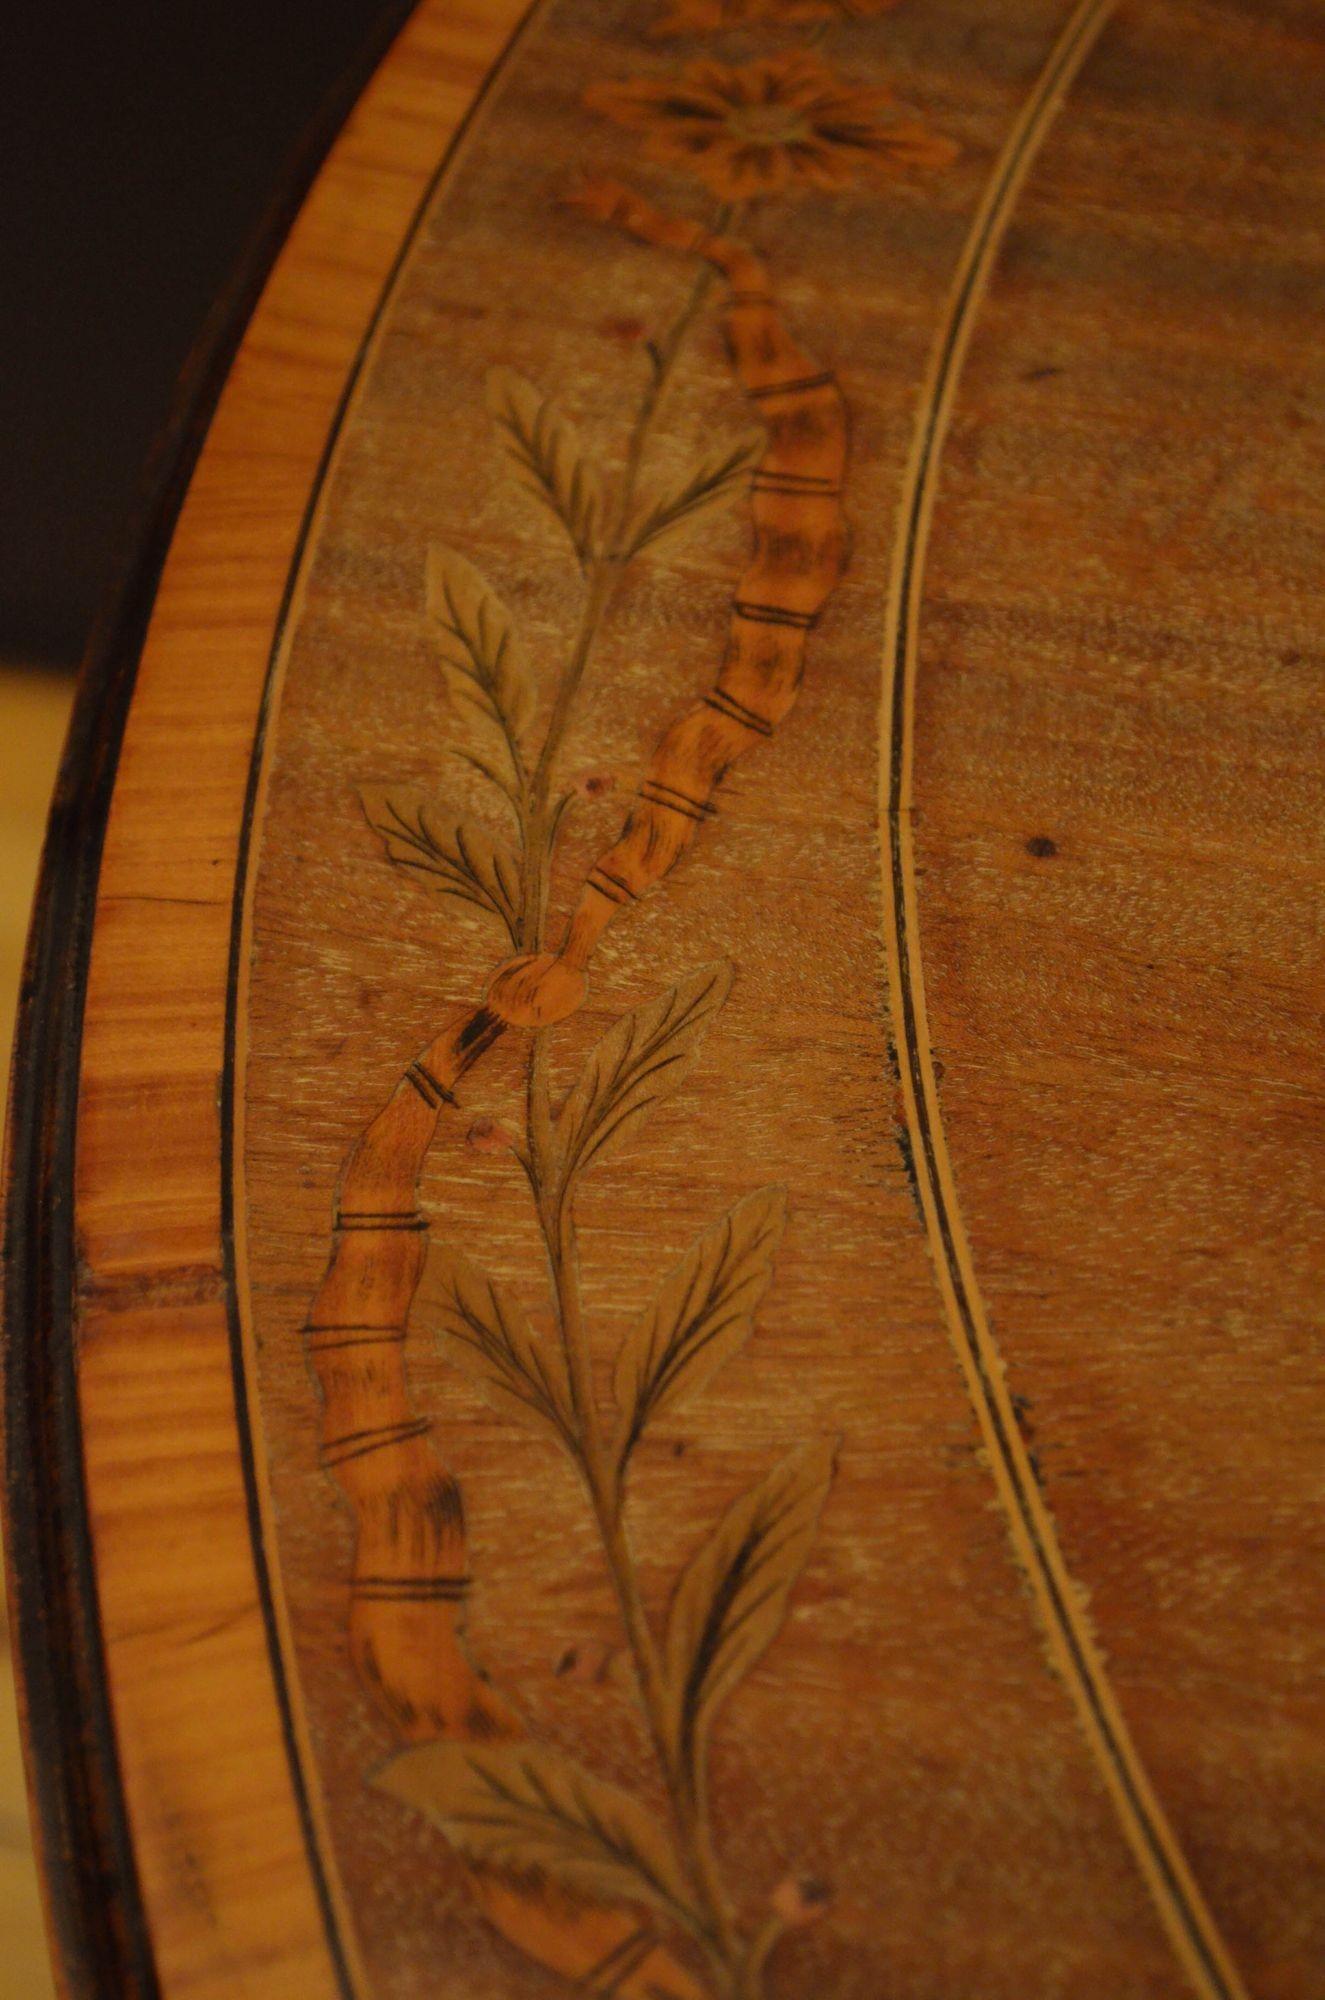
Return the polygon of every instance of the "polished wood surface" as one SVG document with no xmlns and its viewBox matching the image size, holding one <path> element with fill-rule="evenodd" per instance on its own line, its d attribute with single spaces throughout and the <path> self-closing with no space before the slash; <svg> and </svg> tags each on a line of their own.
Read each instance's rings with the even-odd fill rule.
<svg viewBox="0 0 1325 2000">
<path fill-rule="evenodd" d="M 0 663 L 0 902 L 0 1039 L 11 1044 L 23 962 L 25 934 L 53 782 L 72 698 L 71 676 L 14 659 Z M 0 1970 L 0 2000 L 46 2000 L 53 1990 L 29 1819 L 8 1615 L 0 1592 L 0 1935 L 6 1943 Z"/>
<path fill-rule="evenodd" d="M 923 0 L 843 11 L 814 0 L 472 8 L 425 0 L 365 93 L 277 259 L 221 397 L 159 583 L 115 767 L 87 937 L 68 1135 L 78 1522 L 98 1645 L 98 1830 L 122 1914 L 112 1991 L 779 2000 L 803 1993 L 1311 2000 L 1324 1956 L 1325 1629 L 1319 1615 L 1322 854 L 1320 215 L 1325 22 L 1295 3 Z M 20 1608 L 58 1580 L 18 1546 Z M 47 1830 L 53 1892 L 86 1898 Z M 32 1611 L 27 1678 L 38 1738 L 41 1640 Z"/>
<path fill-rule="evenodd" d="M 293 1719 L 271 1672 L 267 1622 L 280 1616 L 254 1578 L 245 1454 L 230 1379 L 218 1079 L 225 1060 L 225 994 L 242 806 L 266 660 L 309 488 L 348 373 L 419 196 L 510 27 L 495 11 L 477 22 L 416 16 L 337 145 L 269 282 L 214 420 L 167 563 L 135 690 L 106 836 L 84 1025 L 76 1173 L 81 1245 L 90 1280 L 82 1317 L 81 1398 L 88 1501 L 116 1735 L 156 1966 L 167 1988 L 226 1995 L 260 1978 L 271 1992 L 338 1993 L 351 1949 L 323 1920 L 330 1888 L 308 1864 L 307 1824 L 316 1810 L 286 1752 Z M 161 1563 L 162 1499 L 171 1491 L 171 1560 Z M 228 562 L 237 563 L 218 621 L 213 584 Z M 204 722 L 178 704 L 182 683 L 204 699 Z M 133 1135 L 146 1117 L 152 1132 L 150 1173 Z M 142 824 L 176 827 L 169 844 L 137 835 Z"/>
</svg>

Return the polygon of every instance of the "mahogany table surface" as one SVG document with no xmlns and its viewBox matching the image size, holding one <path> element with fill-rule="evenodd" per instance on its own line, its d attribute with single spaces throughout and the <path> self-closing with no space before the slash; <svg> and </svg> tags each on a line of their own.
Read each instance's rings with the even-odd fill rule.
<svg viewBox="0 0 1325 2000">
<path fill-rule="evenodd" d="M 1325 1074 L 1325 144 L 1325 8 L 1302 0 L 581 0 L 422 0 L 344 101 L 185 383 L 132 572 L 86 666 L 51 823 L 29 953 L 10 1106 L 6 1272 L 6 1532 L 30 1789 L 57 1976 L 69 1996 L 243 2000 L 1317 2000 L 1325 1990 Z"/>
</svg>

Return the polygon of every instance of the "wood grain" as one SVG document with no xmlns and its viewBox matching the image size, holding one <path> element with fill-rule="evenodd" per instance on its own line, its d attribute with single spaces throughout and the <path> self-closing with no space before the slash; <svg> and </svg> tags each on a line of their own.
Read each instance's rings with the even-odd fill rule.
<svg viewBox="0 0 1325 2000">
<path fill-rule="evenodd" d="M 345 131 L 275 268 L 216 414 L 143 645 L 106 831 L 83 1012 L 75 1171 L 77 1408 L 91 1575 L 150 1980 L 165 1993 L 340 1994 L 789 2000 L 792 1994 L 1310 2000 L 1320 1952 L 1318 1511 L 1321 874 L 1319 241 L 1325 36 L 1294 0 L 1019 0 L 993 19 L 973 0 L 855 10 L 698 0 L 668 20 L 606 0 L 460 13 L 426 0 Z M 458 149 L 449 137 L 509 46 Z"/>
<path fill-rule="evenodd" d="M 0 1045 L 12 1042 L 26 924 L 38 867 L 43 829 L 73 693 L 70 676 L 17 661 L 0 663 L 0 719 L 6 745 L 0 779 Z M 9 2000 L 42 2000 L 53 1991 L 24 1778 L 9 1623 L 4 1601 L 0 1597 L 0 1932 L 6 1943 L 5 1967 L 0 1970 L 0 1991 Z"/>
<path fill-rule="evenodd" d="M 1078 1584 L 1069 1572 L 1019 1424 L 1003 1360 L 992 1331 L 962 1218 L 943 1122 L 921 963 L 915 854 L 914 714 L 929 535 L 953 405 L 976 320 L 1016 202 L 1049 126 L 1113 10 L 1101 0 L 1085 0 L 1069 19 L 994 171 L 937 332 L 904 487 L 887 618 L 881 752 L 882 818 L 888 830 L 884 887 L 895 1036 L 916 1178 L 945 1310 L 1015 1548 L 1034 1589 L 1050 1655 L 1072 1694 L 1119 1817 L 1194 1989 L 1214 2000 L 1245 1999 L 1245 1988 L 1157 1796 L 1119 1705 Z"/>
<path fill-rule="evenodd" d="M 103 856 L 83 1027 L 76 1192 L 81 1260 L 80 1365 L 87 1503 L 116 1739 L 157 1977 L 181 1993 L 343 1993 L 355 1980 L 353 1938 L 334 1918 L 336 1895 L 319 1859 L 314 1805 L 298 1797 L 287 1745 L 296 1698 L 273 1682 L 267 1623 L 280 1615 L 253 1564 L 250 1481 L 232 1388 L 219 1124 L 231 907 L 249 765 L 271 638 L 323 445 L 416 203 L 516 20 L 495 9 L 480 18 L 421 16 L 412 23 L 341 138 L 267 286 L 213 423 L 163 576 L 141 661 Z M 203 702 L 203 728 L 179 697 L 185 685 Z M 137 831 L 154 822 L 174 829 L 165 843 Z"/>
<path fill-rule="evenodd" d="M 1094 213 L 1092 298 L 1138 329 L 1137 349 L 1039 292 L 1033 252 L 996 272 L 958 406 L 920 639 L 916 784 L 930 806 L 917 823 L 918 901 L 928 967 L 942 997 L 932 1027 L 957 1185 L 1009 1381 L 1030 1397 L 1019 1418 L 1064 1546 L 1090 1565 L 1090 1627 L 1107 1642 L 1113 1689 L 1205 1893 L 1224 1910 L 1239 1876 L 1245 1983 L 1293 1986 L 1322 1948 L 1302 1909 L 1266 1893 L 1260 1813 L 1247 1802 L 1273 1788 L 1286 1876 L 1306 1880 L 1319 1864 L 1310 1814 L 1286 1772 L 1319 1722 L 1317 1672 L 1267 1640 L 1244 1652 L 1239 1623 L 1259 1601 L 1262 1634 L 1296 1628 L 1313 1587 L 1284 1545 L 1265 1567 L 1250 1551 L 1306 1530 L 1303 1463 L 1320 1449 L 1308 1391 L 1320 1355 L 1302 1282 L 1318 1236 L 1316 1178 L 1306 1137 L 1315 1061 L 1301 1058 L 1286 1103 L 1275 1084 L 1232 1107 L 1224 1034 L 1248 1048 L 1296 1044 L 1322 986 L 1315 920 L 1296 886 L 1319 866 L 1316 807 L 1302 796 L 1302 768 L 1319 768 L 1320 681 L 1308 664 L 1315 613 L 1312 507 L 1297 414 L 1318 376 L 1293 297 L 1314 256 L 1301 234 L 1317 162 L 1286 99 L 1279 99 L 1273 157 L 1293 193 L 1263 239 L 1258 169 L 1221 210 L 1235 240 L 1219 250 L 1202 197 L 1169 229 L 1149 212 L 1137 180 L 1100 167 L 1111 125 L 1103 105 L 1052 137 L 1047 162 Z M 1064 639 L 1064 675 L 1037 679 L 1039 762 L 1007 785 L 1018 726 L 987 678 L 977 703 L 1002 745 L 961 725 L 998 846 L 1032 877 L 1036 919 L 1001 879 L 993 921 L 1037 957 L 1003 962 L 995 1007 L 1020 1021 L 972 1095 L 963 1024 L 980 1010 L 988 855 L 955 798 L 968 782 L 940 741 L 955 719 L 970 654 L 949 623 L 972 563 L 991 602 L 1011 607 L 1024 535 L 971 510 L 964 452 L 973 417 L 996 452 L 1014 375 L 1040 408 L 1034 443 L 1024 431 L 1012 520 L 1029 495 L 1065 589 L 1030 585 L 1040 613 L 1106 608 L 1119 638 Z M 1133 75 L 1181 68 L 1194 122 L 1156 125 L 1139 179 L 1186 186 L 1230 113 L 1200 43 L 1212 27 L 1239 53 L 1248 95 L 1277 90 L 1288 50 L 1301 55 L 1298 17 L 1199 10 L 1125 16 L 1097 74 L 1104 102 Z M 1194 1736 L 1177 1715 L 1227 1672 L 1249 1699 L 1242 1804 L 1212 1797 Z M 1071 402 L 1101 370 L 1151 411 L 1118 451 L 1132 419 L 1109 397 L 1115 485 L 1058 427 L 1055 382 Z M 1261 1391 L 1244 1402 L 1248 1373 L 1206 1361 L 1226 1314 L 1245 1310 L 1255 1265 Z M 1059 1061 L 1053 1093 L 1079 1134 L 1070 1171 L 1034 1074 L 1041 1027 L 1035 992 L 1049 1005 Z M 1024 245 L 1060 229 L 1047 179 L 1023 215 Z M 1278 765 L 1278 805 L 1261 788 L 1287 711 L 1300 749 Z M 1053 1355 L 1072 1354 L 1092 1392 L 1072 1416 Z M 1128 1020 L 1128 1082 L 1112 1089 L 1109 1017 Z M 1046 931 L 1086 909 L 1099 951 L 1076 955 L 1074 919 L 1048 953 Z M 1254 830 L 1270 814 L 1285 841 L 1269 884 Z M 1001 1133 L 997 1188 L 975 1157 L 975 1129 Z M 1042 1200 L 1058 1247 L 1048 1276 L 1029 1216 Z M 1260 344 L 1273 324 L 1283 374 L 1270 392 Z M 1202 635 L 1181 669 L 1176 654 L 1196 605 Z M 1200 308 L 1176 303 L 1194 262 L 1201 265 Z M 1005 1062 L 1016 1114 L 992 1115 Z M 1236 1574 L 1235 1596 L 1216 1611 L 1214 1574 Z M 1121 865 L 1110 828 L 1125 819 L 1132 861 Z M 1111 1615 L 1125 1595 L 1153 1606 L 1149 1617 Z M 1247 1137 L 1225 1149 L 1212 1136 L 1225 1119 Z M 1116 1467 L 1107 1501 L 1096 1483 L 1104 1460 Z M 1179 868 L 1162 860 L 1178 820 Z M 1093 1485 L 1098 1513 L 1089 1527 L 1080 1501 Z M 1096 703 L 1096 658 L 1113 693 Z"/>
</svg>

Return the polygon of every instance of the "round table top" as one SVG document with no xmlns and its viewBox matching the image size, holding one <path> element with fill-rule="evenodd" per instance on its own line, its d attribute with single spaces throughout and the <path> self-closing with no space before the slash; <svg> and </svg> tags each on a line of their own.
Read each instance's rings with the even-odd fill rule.
<svg viewBox="0 0 1325 2000">
<path fill-rule="evenodd" d="M 1321 1616 L 1325 666 L 1325 12 L 1285 0 L 421 0 L 236 294 L 213 353 L 186 386 L 142 548 L 88 671 L 54 815 L 32 940 L 11 1113 L 7 1307 L 7 1520 L 30 1774 L 57 1961 L 69 1992 L 167 2000 L 557 2000 L 879 2000 L 1312 2000 L 1325 1958 L 1325 1621 Z"/>
</svg>

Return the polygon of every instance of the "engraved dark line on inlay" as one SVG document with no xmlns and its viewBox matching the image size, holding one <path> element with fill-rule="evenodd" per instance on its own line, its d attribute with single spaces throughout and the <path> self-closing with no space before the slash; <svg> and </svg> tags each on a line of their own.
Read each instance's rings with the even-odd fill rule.
<svg viewBox="0 0 1325 2000">
<path fill-rule="evenodd" d="M 818 612 L 801 612 L 783 607 L 741 599 L 733 599 L 733 613 L 751 622 L 782 626 L 801 631 L 810 631 L 818 621 Z"/>
<path fill-rule="evenodd" d="M 478 1007 L 457 1038 L 457 1051 L 470 1062 L 500 1037 L 504 1030 L 505 1023 L 485 1007 Z"/>
<path fill-rule="evenodd" d="M 660 810 L 667 810 L 698 824 L 704 824 L 704 815 L 665 799 L 652 799 L 642 790 L 638 795 L 642 800 Z"/>
<path fill-rule="evenodd" d="M 1082 1613 L 1012 1410 L 1002 1364 L 985 1313 L 955 1197 L 924 1014 L 923 966 L 912 939 L 908 906 L 916 890 L 910 849 L 911 694 L 917 668 L 920 589 L 938 466 L 973 320 L 1017 194 L 1056 109 L 1117 0 L 1081 0 L 1066 26 L 1001 155 L 963 253 L 920 410 L 907 478 L 889 608 L 889 645 L 885 663 L 886 908 L 892 933 L 894 998 L 899 1046 L 905 1056 L 912 1144 L 932 1252 L 947 1281 L 957 1318 L 949 1320 L 1013 1530 L 1013 1541 L 1031 1577 L 1085 1729 L 1170 1939 L 1202 2000 L 1247 2000 L 1246 1992 L 1145 1771 Z"/>
<path fill-rule="evenodd" d="M 646 797 L 655 792 L 667 795 L 660 803 L 674 802 L 700 816 L 710 818 L 717 816 L 717 809 L 710 801 L 699 799 L 657 778 L 645 778 L 639 789 L 639 796 Z"/>
<path fill-rule="evenodd" d="M 698 824 L 706 824 L 707 814 L 668 798 L 655 798 L 642 786 L 636 794 L 641 800 L 659 810 L 667 810 Z"/>
<path fill-rule="evenodd" d="M 355 1590 L 349 1593 L 360 1604 L 464 1604 L 464 1592 L 458 1590 Z"/>
<path fill-rule="evenodd" d="M 754 472 L 750 482 L 753 489 L 809 497 L 819 496 L 836 498 L 842 495 L 844 488 L 840 481 L 824 476 L 767 470 Z"/>
<path fill-rule="evenodd" d="M 769 307 L 775 303 L 772 290 L 734 290 L 728 295 L 731 305 Z"/>
<path fill-rule="evenodd" d="M 748 389 L 747 394 L 760 401 L 786 395 L 796 395 L 824 387 L 835 386 L 836 377 L 833 371 L 826 371 L 801 378 L 790 379 L 776 383 Z"/>
<path fill-rule="evenodd" d="M 351 1588 L 353 1596 L 374 1601 L 426 1602 L 439 1601 L 460 1602 L 472 1588 L 472 1579 L 466 1575 L 430 1578 L 416 1577 L 366 1576 L 352 1579 Z"/>
<path fill-rule="evenodd" d="M 438 1079 L 419 1058 L 409 1064 L 405 1072 L 406 1079 L 414 1088 L 430 1109 L 438 1109 L 444 1103 L 454 1106 L 457 1101 L 453 1092 Z"/>
<path fill-rule="evenodd" d="M 613 2000 L 625 1978 L 638 1969 L 653 1949 L 654 1939 L 647 1930 L 639 1929 L 628 1934 L 608 1951 L 600 1961 L 578 1981 L 575 1990 L 596 2000 Z"/>
<path fill-rule="evenodd" d="M 787 484 L 770 475 L 751 482 L 753 488 L 758 492 L 802 500 L 822 500 L 826 502 L 839 500 L 844 491 L 843 486 L 830 484 L 814 488 L 799 487 Z"/>
<path fill-rule="evenodd" d="M 328 1469 L 346 1461 L 412 1438 L 421 1437 L 433 1428 L 431 1419 L 418 1418 L 391 1425 L 346 1434 L 327 1441 L 321 1451 L 321 1463 Z"/>
<path fill-rule="evenodd" d="M 656 1940 L 646 1934 L 641 1936 L 628 1960 L 622 1963 L 598 1989 L 597 2000 L 614 2000 L 621 1992 L 625 1982 L 637 1972 L 656 1947 Z"/>
<path fill-rule="evenodd" d="M 392 1574 L 371 1572 L 362 1572 L 353 1579 L 355 1587 L 371 1585 L 376 1586 L 403 1586 L 433 1587 L 438 1585 L 450 1588 L 469 1588 L 473 1580 L 468 1572 L 442 1573 L 425 1572 Z"/>
<path fill-rule="evenodd" d="M 335 1218 L 335 1228 L 342 1230 L 358 1230 L 414 1232 L 426 1231 L 429 1222 L 416 1211 L 400 1212 L 339 1211 Z"/>
<path fill-rule="evenodd" d="M 772 477 L 810 488 L 830 486 L 835 491 L 842 490 L 836 478 L 826 474 L 807 473 L 788 467 L 765 461 L 754 471 L 753 478 Z"/>
<path fill-rule="evenodd" d="M 774 732 L 772 723 L 747 707 L 721 687 L 715 687 L 704 694 L 701 698 L 704 703 L 728 718 L 765 737 L 771 737 Z"/>
<path fill-rule="evenodd" d="M 379 1327 L 333 1326 L 308 1326 L 304 1330 L 309 1351 L 316 1354 L 356 1347 L 399 1344 L 406 1339 L 406 1329 L 402 1326 Z"/>
<path fill-rule="evenodd" d="M 640 899 L 638 893 L 619 877 L 599 864 L 595 864 L 588 874 L 588 881 L 611 901 L 623 906 Z"/>
</svg>

